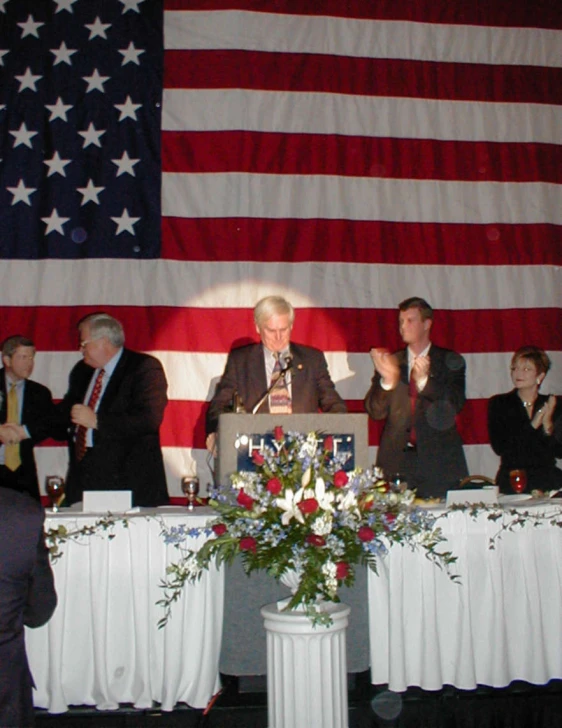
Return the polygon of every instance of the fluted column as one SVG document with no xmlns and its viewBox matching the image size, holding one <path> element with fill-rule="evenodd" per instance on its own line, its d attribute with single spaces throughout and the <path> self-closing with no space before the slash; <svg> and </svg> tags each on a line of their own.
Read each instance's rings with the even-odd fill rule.
<svg viewBox="0 0 562 728">
<path fill-rule="evenodd" d="M 299 611 L 279 611 L 277 604 L 270 604 L 261 609 L 267 637 L 268 728 L 348 728 L 347 668 L 345 631 L 348 624 L 349 606 L 341 604 L 331 604 L 325 605 L 332 619 L 332 625 L 314 627 L 309 618 Z"/>
</svg>

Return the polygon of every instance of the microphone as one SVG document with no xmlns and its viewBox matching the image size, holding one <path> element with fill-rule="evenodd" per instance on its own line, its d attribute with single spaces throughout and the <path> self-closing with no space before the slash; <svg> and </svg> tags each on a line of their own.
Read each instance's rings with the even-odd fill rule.
<svg viewBox="0 0 562 728">
<path fill-rule="evenodd" d="M 287 355 L 284 360 L 286 365 L 281 370 L 277 379 L 275 379 L 259 399 L 256 404 L 252 409 L 252 414 L 256 414 L 256 413 L 263 403 L 269 396 L 271 392 L 283 382 L 285 381 L 287 373 L 293 368 L 293 359 L 291 355 Z"/>
<path fill-rule="evenodd" d="M 280 375 L 284 375 L 286 372 L 290 371 L 293 367 L 293 358 L 290 354 L 285 357 L 285 366 L 281 371 Z"/>
</svg>

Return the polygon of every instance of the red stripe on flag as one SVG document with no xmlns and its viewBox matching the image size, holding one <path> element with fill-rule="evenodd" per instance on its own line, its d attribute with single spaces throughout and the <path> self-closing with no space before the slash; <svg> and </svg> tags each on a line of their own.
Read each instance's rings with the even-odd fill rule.
<svg viewBox="0 0 562 728">
<path fill-rule="evenodd" d="M 251 308 L 235 309 L 152 307 L 109 307 L 105 310 L 122 322 L 126 332 L 126 345 L 132 349 L 185 352 L 187 340 L 191 352 L 228 352 L 233 344 L 240 345 L 257 340 Z M 435 343 L 464 353 L 511 352 L 523 344 L 521 332 L 533 331 L 533 344 L 552 350 L 562 350 L 562 331 L 559 308 L 435 311 L 432 337 Z M 297 342 L 304 342 L 325 351 L 368 352 L 371 346 L 386 346 L 392 349 L 400 346 L 397 328 L 397 309 L 308 308 L 297 310 L 292 339 Z M 24 333 L 32 331 L 38 351 L 77 351 L 77 342 L 72 333 L 75 323 L 88 310 L 48 307 L 5 307 L 4 312 L 5 330 Z M 58 326 L 51 327 L 55 319 Z"/>
<path fill-rule="evenodd" d="M 451 100 L 562 104 L 562 85 L 560 81 L 560 69 L 538 66 L 526 66 L 456 63 L 394 59 L 378 59 L 318 54 L 283 53 L 283 63 L 280 62 L 280 54 L 256 51 L 214 49 L 210 50 L 168 50 L 165 55 L 164 72 L 164 87 L 170 89 L 254 89 L 258 90 L 350 94 L 363 96 L 421 98 Z"/>
<path fill-rule="evenodd" d="M 186 218 L 168 217 L 162 219 L 162 252 L 166 259 L 200 261 L 240 261 L 280 262 L 337 261 L 344 263 L 370 263 L 432 265 L 562 265 L 561 226 L 546 224 L 475 224 L 413 223 L 361 220 L 232 218 Z"/>
<path fill-rule="evenodd" d="M 432 0 L 375 0 L 321 0 L 277 0 L 273 3 L 262 0 L 164 0 L 165 10 L 243 10 L 257 12 L 268 10 L 281 14 L 344 17 L 386 20 L 406 20 L 410 21 L 508 27 L 562 28 L 562 15 L 557 0 L 492 0 L 473 0 L 469 3 L 439 2 Z"/>
<path fill-rule="evenodd" d="M 293 134 L 238 131 L 208 132 L 167 132 L 162 133 L 162 166 L 164 172 L 248 172 L 266 174 L 292 174 L 333 175 L 386 178 L 480 181 L 536 181 L 562 183 L 562 147 L 548 144 L 468 142 L 313 134 Z"/>
</svg>

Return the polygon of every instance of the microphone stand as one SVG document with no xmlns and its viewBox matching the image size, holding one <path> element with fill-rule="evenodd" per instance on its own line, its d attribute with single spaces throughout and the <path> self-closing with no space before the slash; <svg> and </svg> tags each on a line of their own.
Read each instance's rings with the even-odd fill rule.
<svg viewBox="0 0 562 728">
<path fill-rule="evenodd" d="M 292 357 L 287 357 L 285 361 L 286 363 L 285 367 L 280 372 L 277 378 L 267 389 L 253 408 L 251 413 L 255 414 L 274 389 L 278 387 L 282 383 L 286 383 L 286 375 L 293 367 L 293 362 Z"/>
</svg>

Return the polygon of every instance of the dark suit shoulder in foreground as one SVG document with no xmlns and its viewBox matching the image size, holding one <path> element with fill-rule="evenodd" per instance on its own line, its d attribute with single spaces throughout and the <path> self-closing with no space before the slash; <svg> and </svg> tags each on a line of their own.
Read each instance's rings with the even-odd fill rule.
<svg viewBox="0 0 562 728">
<path fill-rule="evenodd" d="M 0 487 L 0 726 L 18 726 L 27 727 L 33 725 L 32 680 L 25 651 L 24 626 L 39 627 L 46 623 L 53 613 L 56 606 L 56 595 L 53 576 L 43 535 L 43 510 L 30 496 Z"/>
</svg>

